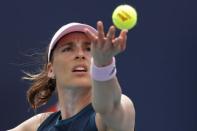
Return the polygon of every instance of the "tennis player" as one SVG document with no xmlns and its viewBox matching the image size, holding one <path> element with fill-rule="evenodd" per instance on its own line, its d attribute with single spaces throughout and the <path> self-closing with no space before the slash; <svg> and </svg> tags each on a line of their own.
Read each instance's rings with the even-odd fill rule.
<svg viewBox="0 0 197 131">
<path fill-rule="evenodd" d="M 47 103 L 53 92 L 57 92 L 59 107 L 59 111 L 55 112 L 49 112 L 38 114 L 22 123 L 9 131 L 134 131 L 135 119 L 135 111 L 133 103 L 126 95 L 122 94 L 120 85 L 116 76 L 117 70 L 115 56 L 126 50 L 127 34 L 127 30 L 122 30 L 117 38 L 115 35 L 115 27 L 111 26 L 105 35 L 103 22 L 98 20 L 96 29 L 86 24 L 78 23 L 70 23 L 62 27 L 56 32 L 51 41 L 47 50 L 46 61 L 41 71 L 37 74 L 28 74 L 28 79 L 32 81 L 32 84 L 27 93 L 28 100 L 33 109 L 35 109 Z"/>
</svg>

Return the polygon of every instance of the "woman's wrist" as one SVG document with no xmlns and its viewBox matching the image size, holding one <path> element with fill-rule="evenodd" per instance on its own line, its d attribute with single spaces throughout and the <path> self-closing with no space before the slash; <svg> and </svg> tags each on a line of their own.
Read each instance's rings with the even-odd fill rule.
<svg viewBox="0 0 197 131">
<path fill-rule="evenodd" d="M 112 59 L 104 60 L 102 60 L 102 62 L 94 59 L 93 57 L 92 60 L 95 60 L 93 61 L 95 66 L 100 67 L 104 67 L 110 65 L 113 61 L 114 57 L 110 58 Z"/>
<path fill-rule="evenodd" d="M 93 58 L 92 57 L 91 64 L 91 73 L 90 71 L 92 79 L 98 81 L 107 81 L 111 79 L 115 76 L 116 76 L 116 71 L 117 73 L 116 68 L 115 57 L 113 57 L 109 65 L 108 63 L 106 66 L 97 66 L 95 63 Z"/>
</svg>

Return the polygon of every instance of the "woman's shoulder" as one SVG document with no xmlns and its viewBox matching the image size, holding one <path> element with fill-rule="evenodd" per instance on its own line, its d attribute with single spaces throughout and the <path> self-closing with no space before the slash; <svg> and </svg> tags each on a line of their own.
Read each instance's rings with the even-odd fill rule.
<svg viewBox="0 0 197 131">
<path fill-rule="evenodd" d="M 22 123 L 16 127 L 12 129 L 8 130 L 9 131 L 28 131 L 26 130 L 31 131 L 36 131 L 41 124 L 42 123 L 52 114 L 55 112 L 44 112 L 46 113 L 41 113 L 34 116 L 26 120 Z"/>
</svg>

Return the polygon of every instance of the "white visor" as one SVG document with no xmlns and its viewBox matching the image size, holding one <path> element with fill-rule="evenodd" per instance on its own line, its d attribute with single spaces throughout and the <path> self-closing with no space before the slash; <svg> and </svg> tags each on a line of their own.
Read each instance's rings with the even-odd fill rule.
<svg viewBox="0 0 197 131">
<path fill-rule="evenodd" d="M 61 38 L 65 35 L 72 32 L 82 32 L 86 31 L 84 29 L 86 28 L 95 34 L 97 34 L 97 30 L 94 28 L 86 24 L 79 23 L 73 22 L 74 23 L 70 23 L 63 26 L 56 32 L 51 41 L 49 46 L 48 55 L 48 63 L 50 60 L 51 54 L 53 49 L 60 38 Z"/>
</svg>

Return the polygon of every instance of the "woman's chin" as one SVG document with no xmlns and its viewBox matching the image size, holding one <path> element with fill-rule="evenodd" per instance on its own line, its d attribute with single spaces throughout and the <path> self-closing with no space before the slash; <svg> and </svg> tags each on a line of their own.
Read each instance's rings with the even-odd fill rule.
<svg viewBox="0 0 197 131">
<path fill-rule="evenodd" d="M 90 79 L 84 78 L 80 78 L 82 79 L 75 79 L 71 82 L 74 83 L 72 85 L 76 87 L 91 87 L 91 83 Z"/>
</svg>

